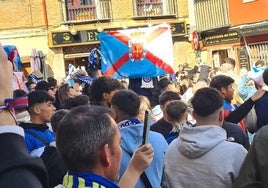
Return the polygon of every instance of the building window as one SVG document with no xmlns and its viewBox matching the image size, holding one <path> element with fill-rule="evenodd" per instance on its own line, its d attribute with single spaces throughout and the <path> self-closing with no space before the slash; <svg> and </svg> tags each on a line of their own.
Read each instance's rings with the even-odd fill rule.
<svg viewBox="0 0 268 188">
<path fill-rule="evenodd" d="M 92 5 L 93 4 L 92 0 L 81 0 L 80 3 L 81 1 L 81 5 Z"/>
<path fill-rule="evenodd" d="M 249 54 L 251 61 L 251 67 L 253 66 L 256 61 L 261 60 L 265 60 L 263 61 L 268 62 L 268 43 L 266 40 L 266 42 L 251 44 L 248 45 L 249 49 Z"/>
<path fill-rule="evenodd" d="M 110 0 L 68 0 L 67 3 L 66 7 L 67 17 L 68 21 L 85 21 L 109 19 L 111 18 L 111 11 Z"/>
<path fill-rule="evenodd" d="M 134 1 L 135 9 L 134 15 L 137 17 L 145 17 L 164 16 L 171 16 L 171 15 L 175 16 L 177 13 L 177 4 L 176 0 L 168 0 L 170 1 L 164 0 L 136 0 Z"/>
</svg>

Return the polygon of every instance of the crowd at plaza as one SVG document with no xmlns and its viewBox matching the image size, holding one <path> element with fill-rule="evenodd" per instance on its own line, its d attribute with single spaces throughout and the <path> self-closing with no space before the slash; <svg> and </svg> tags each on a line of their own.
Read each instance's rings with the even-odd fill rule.
<svg viewBox="0 0 268 188">
<path fill-rule="evenodd" d="M 235 60 L 229 57 L 223 61 L 218 72 L 205 65 L 201 65 L 191 68 L 186 64 L 179 66 L 175 76 L 165 75 L 145 80 L 151 85 L 143 88 L 144 78 L 121 80 L 103 76 L 99 67 L 88 67 L 84 70 L 78 68 L 67 80 L 61 81 L 51 77 L 44 79 L 41 72 L 33 71 L 25 83 L 26 88 L 13 89 L 12 85 L 13 79 L 13 68 L 0 44 L 0 152 L 0 187 L 86 187 L 161 188 L 227 187 L 268 187 L 268 153 L 267 149 L 268 121 L 268 95 L 267 91 L 268 79 L 267 63 L 261 60 L 256 62 L 253 70 L 239 75 L 235 73 Z M 148 143 L 142 144 L 146 110 L 150 110 Z"/>
</svg>

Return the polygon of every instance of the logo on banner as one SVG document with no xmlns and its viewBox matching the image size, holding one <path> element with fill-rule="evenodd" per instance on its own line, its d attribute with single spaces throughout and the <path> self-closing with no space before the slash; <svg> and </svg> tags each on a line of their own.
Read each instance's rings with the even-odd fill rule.
<svg viewBox="0 0 268 188">
<path fill-rule="evenodd" d="M 123 30 L 104 32 L 97 34 L 100 41 L 102 60 L 102 71 L 105 76 L 111 76 L 115 78 L 125 78 L 123 77 L 134 78 L 151 77 L 160 76 L 166 74 L 174 74 L 173 65 L 174 60 L 173 53 L 173 46 L 171 33 L 169 25 L 165 24 L 161 24 L 148 28 L 143 28 Z"/>
<path fill-rule="evenodd" d="M 131 38 L 128 43 L 129 49 L 129 57 L 131 61 L 140 61 L 144 59 L 146 54 L 145 44 L 146 42 L 145 36 L 145 32 L 141 32 L 137 31 L 139 32 L 134 32 L 130 34 L 132 36 L 132 40 Z"/>
</svg>

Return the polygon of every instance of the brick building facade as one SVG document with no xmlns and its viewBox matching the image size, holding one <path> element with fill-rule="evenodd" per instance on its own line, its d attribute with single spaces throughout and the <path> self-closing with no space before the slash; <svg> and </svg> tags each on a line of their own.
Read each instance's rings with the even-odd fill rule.
<svg viewBox="0 0 268 188">
<path fill-rule="evenodd" d="M 106 30 L 112 29 L 133 28 L 150 24 L 159 24 L 164 22 L 172 24 L 178 24 L 182 29 L 173 35 L 174 51 L 174 69 L 176 72 L 178 64 L 182 64 L 186 62 L 193 66 L 195 63 L 195 57 L 188 34 L 188 9 L 187 0 L 171 0 L 172 4 L 167 4 L 164 8 L 159 6 L 162 1 L 139 1 L 123 0 L 119 1 L 113 0 L 94 0 L 98 15 L 101 11 L 102 17 L 105 13 L 105 19 L 98 17 L 87 17 L 90 13 L 81 12 L 78 17 L 71 19 L 68 11 L 78 3 L 85 3 L 82 7 L 90 8 L 89 4 L 94 1 L 63 0 L 59 1 L 51 0 L 10 0 L 8 1 L 0 1 L 0 14 L 1 18 L 0 31 L 0 41 L 4 44 L 11 44 L 16 45 L 22 58 L 24 71 L 26 75 L 31 72 L 30 64 L 29 62 L 32 49 L 42 50 L 46 57 L 46 62 L 50 70 L 50 76 L 57 78 L 61 78 L 65 77 L 66 70 L 66 66 L 70 63 L 77 65 L 83 65 L 87 60 L 87 55 L 92 48 L 99 45 L 98 41 L 91 41 L 91 42 L 62 45 L 53 45 L 52 33 L 70 32 L 71 28 L 81 32 L 86 31 L 93 31 L 99 28 Z M 146 8 L 145 13 L 141 15 L 138 11 L 141 7 L 139 4 Z M 104 3 L 110 6 L 102 12 L 104 9 L 97 9 Z M 80 11 L 83 9 L 75 9 L 75 11 Z"/>
</svg>

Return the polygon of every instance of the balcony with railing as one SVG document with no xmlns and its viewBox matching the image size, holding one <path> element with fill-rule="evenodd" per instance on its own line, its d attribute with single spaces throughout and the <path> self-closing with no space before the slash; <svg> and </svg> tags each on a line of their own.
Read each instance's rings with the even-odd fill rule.
<svg viewBox="0 0 268 188">
<path fill-rule="evenodd" d="M 134 18 L 139 19 L 148 18 L 148 17 L 152 18 L 157 17 L 155 18 L 164 17 L 176 17 L 177 15 L 177 1 L 175 0 L 164 1 L 160 0 L 134 0 Z"/>
<path fill-rule="evenodd" d="M 217 28 L 230 26 L 229 11 L 228 0 L 195 0 L 194 7 L 195 16 L 196 22 L 196 27 L 198 31 L 202 31 Z"/>
<path fill-rule="evenodd" d="M 110 0 L 95 0 L 97 1 L 87 0 L 82 1 L 74 0 L 69 0 L 66 5 L 67 22 L 80 22 L 89 21 L 106 20 L 110 20 L 111 18 L 111 4 Z"/>
</svg>

